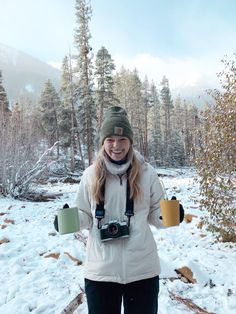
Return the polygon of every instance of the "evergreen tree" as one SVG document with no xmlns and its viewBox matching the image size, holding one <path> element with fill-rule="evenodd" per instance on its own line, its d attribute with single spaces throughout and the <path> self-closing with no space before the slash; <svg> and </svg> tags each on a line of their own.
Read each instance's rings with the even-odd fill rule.
<svg viewBox="0 0 236 314">
<path fill-rule="evenodd" d="M 170 166 L 171 164 L 171 159 L 172 161 L 171 154 L 172 139 L 171 134 L 171 111 L 173 107 L 173 102 L 172 102 L 168 79 L 164 76 L 161 82 L 161 90 L 160 92 L 161 106 L 163 118 L 162 120 L 163 130 L 164 139 L 163 154 L 164 164 Z"/>
<path fill-rule="evenodd" d="M 39 101 L 39 105 L 40 119 L 42 129 L 48 141 L 48 143 L 51 147 L 55 142 L 59 141 L 59 131 L 58 116 L 58 112 L 60 104 L 60 99 L 58 94 L 55 88 L 49 79 L 45 84 L 43 91 L 41 93 Z M 59 144 L 57 153 L 59 158 Z"/>
<path fill-rule="evenodd" d="M 144 156 L 147 160 L 149 156 L 149 147 L 148 143 L 150 138 L 149 131 L 149 123 L 148 123 L 150 111 L 152 104 L 151 100 L 150 87 L 149 82 L 147 76 L 146 76 L 143 83 L 143 87 L 142 91 L 143 97 L 143 111 L 144 131 L 144 145 L 143 150 Z"/>
<path fill-rule="evenodd" d="M 173 147 L 172 151 L 174 155 L 173 157 L 172 155 L 172 160 L 176 166 L 184 165 L 186 160 L 188 146 L 186 141 L 188 137 L 188 133 L 189 131 L 187 125 L 188 122 L 186 121 L 187 117 L 187 107 L 186 103 L 182 100 L 180 96 L 177 96 L 174 103 L 173 113 L 171 117 L 171 121 L 172 131 L 171 129 L 172 137 L 173 141 L 172 142 Z M 173 160 L 178 157 L 178 160 Z M 182 154 L 182 156 L 180 156 L 180 151 Z"/>
<path fill-rule="evenodd" d="M 4 185 L 4 181 L 8 178 L 6 178 L 7 160 L 8 139 L 10 128 L 10 120 L 11 112 L 9 108 L 9 104 L 7 96 L 7 94 L 4 87 L 3 86 L 3 82 L 2 73 L 0 70 L 0 174 L 1 172 L 0 180 L 0 184 Z M 0 190 L 1 192 L 1 188 L 0 186 Z"/>
<path fill-rule="evenodd" d="M 0 116 L 1 128 L 0 132 L 4 130 L 2 129 L 5 128 L 7 123 L 8 123 L 9 117 L 11 112 L 9 108 L 9 103 L 7 98 L 7 94 L 4 87 L 3 86 L 3 82 L 2 73 L 0 70 Z"/>
<path fill-rule="evenodd" d="M 185 147 L 185 151 L 186 159 L 190 165 L 192 161 L 195 157 L 195 153 L 194 148 L 198 143 L 198 139 L 197 130 L 200 126 L 199 109 L 193 104 L 191 104 L 187 106 L 188 110 L 186 120 L 186 129 L 187 127 L 186 134 L 187 132 Z"/>
<path fill-rule="evenodd" d="M 127 109 L 129 113 L 131 125 L 132 125 L 134 133 L 134 141 L 135 145 L 142 155 L 145 155 L 145 120 L 144 103 L 142 86 L 142 82 L 138 74 L 138 71 L 135 69 L 134 71 L 130 72 L 129 78 L 127 83 L 129 88 L 128 91 L 128 98 Z"/>
<path fill-rule="evenodd" d="M 194 147 L 197 142 L 197 129 L 199 126 L 199 119 L 198 108 L 193 104 L 188 104 L 184 99 L 184 101 L 178 96 L 175 101 L 175 105 L 173 110 L 173 114 L 171 119 L 172 129 L 178 135 L 179 141 L 180 146 L 179 151 L 183 151 L 183 157 L 181 158 L 182 162 L 184 159 L 184 164 L 191 164 L 192 154 L 194 157 Z"/>
<path fill-rule="evenodd" d="M 172 140 L 172 144 L 170 148 L 170 154 L 171 158 L 170 162 L 171 166 L 176 167 L 181 167 L 185 165 L 185 158 L 183 142 L 182 141 L 179 133 L 174 129 L 172 129 L 172 136 L 171 134 Z"/>
<path fill-rule="evenodd" d="M 127 111 L 128 109 L 129 96 L 128 95 L 130 75 L 131 75 L 129 70 L 125 69 L 123 65 L 118 73 L 117 71 L 116 73 L 113 78 L 114 78 L 114 90 L 115 98 L 119 100 L 117 101 L 124 106 L 124 107 Z"/>
<path fill-rule="evenodd" d="M 62 69 L 61 81 L 60 92 L 61 104 L 58 116 L 58 122 L 60 133 L 61 142 L 61 146 L 66 147 L 64 148 L 70 147 L 72 139 L 71 134 L 72 130 L 72 119 L 73 97 L 73 86 L 71 69 L 70 68 L 68 56 L 65 56 L 62 63 L 62 66 L 61 71 Z"/>
<path fill-rule="evenodd" d="M 150 126 L 151 130 L 150 147 L 150 155 L 154 160 L 156 165 L 160 166 L 162 161 L 162 136 L 161 129 L 160 108 L 160 103 L 157 89 L 154 83 L 152 82 L 150 90 L 151 93 L 150 98 L 151 104 L 152 104 L 150 112 Z"/>
<path fill-rule="evenodd" d="M 115 96 L 118 100 L 121 105 L 125 108 L 129 116 L 130 122 L 134 131 L 134 144 L 143 154 L 144 148 L 143 150 L 144 144 L 143 146 L 144 140 L 144 136 L 143 132 L 144 128 L 142 105 L 143 105 L 142 90 L 142 83 L 138 75 L 137 69 L 132 72 L 122 67 L 120 71 L 115 75 L 114 80 L 115 84 L 114 86 Z"/>
<path fill-rule="evenodd" d="M 78 131 L 78 125 L 76 113 L 76 85 L 73 80 L 73 74 L 71 62 L 71 56 L 65 56 L 62 65 L 61 87 L 60 89 L 61 103 L 59 115 L 59 124 L 60 136 L 62 144 L 64 148 L 70 148 L 70 166 L 72 173 L 75 169 L 76 163 L 76 156 L 78 150 L 80 154 L 81 165 L 84 170 L 84 166 L 83 157 L 81 146 L 80 135 Z"/>
<path fill-rule="evenodd" d="M 112 74 L 115 69 L 114 61 L 112 60 L 111 56 L 108 51 L 105 47 L 101 47 L 96 56 L 95 66 L 96 64 L 95 75 L 97 84 L 96 93 L 96 103 L 98 122 L 98 130 L 100 129 L 103 117 L 104 111 L 106 109 L 111 105 L 117 104 L 117 100 L 115 98 L 113 89 L 114 87 L 114 82 Z"/>
<path fill-rule="evenodd" d="M 78 26 L 75 31 L 75 45 L 78 51 L 76 70 L 78 78 L 77 86 L 78 104 L 78 127 L 80 126 L 79 132 L 82 136 L 81 137 L 84 141 L 85 148 L 87 152 L 88 163 L 91 164 L 93 160 L 94 141 L 94 137 L 95 129 L 94 131 L 95 121 L 95 107 L 93 93 L 92 61 L 91 48 L 89 43 L 91 36 L 89 28 L 89 22 L 91 19 L 92 12 L 90 4 L 85 0 L 76 0 L 76 12 L 77 22 Z"/>
</svg>

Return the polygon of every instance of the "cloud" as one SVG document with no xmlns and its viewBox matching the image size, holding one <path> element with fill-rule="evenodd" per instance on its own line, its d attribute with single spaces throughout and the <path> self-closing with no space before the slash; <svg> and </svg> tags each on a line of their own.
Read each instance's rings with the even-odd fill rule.
<svg viewBox="0 0 236 314">
<path fill-rule="evenodd" d="M 113 57 L 116 66 L 116 70 L 119 71 L 122 66 L 132 71 L 136 68 L 141 79 L 144 79 L 146 75 L 150 83 L 152 80 L 157 87 L 160 88 L 160 83 L 164 75 L 167 77 L 172 95 L 175 97 L 179 95 L 183 98 L 194 101 L 194 102 L 203 103 L 208 100 L 208 96 L 205 94 L 207 89 L 219 88 L 219 82 L 216 74 L 222 69 L 222 65 L 219 59 L 215 58 L 196 59 L 194 58 L 178 58 L 174 57 L 164 58 L 153 56 L 149 54 L 138 54 L 132 57 L 123 56 L 118 54 Z M 49 62 L 49 64 L 58 69 L 61 69 L 61 62 Z"/>
<path fill-rule="evenodd" d="M 47 62 L 48 64 L 55 68 L 59 70 L 61 70 L 62 63 L 60 62 L 51 61 Z"/>
<path fill-rule="evenodd" d="M 159 84 L 161 80 L 164 75 L 168 78 L 171 89 L 196 87 L 203 84 L 207 85 L 206 88 L 207 88 L 211 85 L 216 83 L 216 72 L 218 72 L 218 68 L 214 60 L 199 60 L 192 58 L 168 58 L 164 59 L 147 54 L 139 54 L 131 58 L 129 58 L 119 55 L 114 56 L 114 60 L 118 71 L 122 65 L 126 68 L 132 70 L 137 69 L 139 74 L 142 79 L 147 75 L 149 81 L 153 80 L 155 84 Z M 209 84 L 207 83 L 208 79 L 209 78 Z"/>
</svg>

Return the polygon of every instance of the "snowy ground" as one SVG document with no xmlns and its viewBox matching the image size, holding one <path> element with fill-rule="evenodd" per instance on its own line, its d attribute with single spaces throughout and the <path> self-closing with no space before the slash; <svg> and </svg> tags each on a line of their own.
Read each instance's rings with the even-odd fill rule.
<svg viewBox="0 0 236 314">
<path fill-rule="evenodd" d="M 43 313 L 48 314 L 59 314 L 83 288 L 83 265 L 79 266 L 69 258 L 66 252 L 84 262 L 85 256 L 85 245 L 76 239 L 74 234 L 60 236 L 54 232 L 53 220 L 57 210 L 66 202 L 73 204 L 77 185 L 63 184 L 56 184 L 45 187 L 48 191 L 64 193 L 60 199 L 45 203 L 35 203 L 4 198 L 0 198 L 0 241 L 5 238 L 10 241 L 0 245 L 0 282 L 1 286 L 0 301 L 0 313 L 9 314 Z M 231 244 L 216 243 L 212 235 L 203 230 L 197 228 L 201 213 L 198 208 L 199 189 L 194 179 L 195 173 L 189 169 L 169 171 L 169 176 L 162 178 L 169 197 L 175 195 L 181 200 L 186 212 L 196 215 L 191 223 L 183 222 L 180 226 L 161 230 L 152 229 L 157 243 L 162 269 L 160 284 L 159 307 L 159 314 L 172 314 L 199 313 L 191 310 L 181 302 L 170 298 L 170 292 L 185 299 L 190 299 L 196 304 L 209 312 L 220 314 L 231 314 L 236 313 L 236 246 Z M 186 266 L 192 270 L 197 283 L 185 283 L 179 279 L 174 269 Z M 79 307 L 76 313 L 87 314 L 86 297 Z M 49 253 L 60 253 L 59 259 L 45 257 Z M 13 220 L 14 223 L 3 221 L 7 219 Z M 6 226 L 3 230 L 2 225 Z"/>
</svg>

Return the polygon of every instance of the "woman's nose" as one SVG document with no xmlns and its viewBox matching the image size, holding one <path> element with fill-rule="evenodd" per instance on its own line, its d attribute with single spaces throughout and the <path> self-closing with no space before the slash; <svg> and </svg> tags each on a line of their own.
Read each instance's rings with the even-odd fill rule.
<svg viewBox="0 0 236 314">
<path fill-rule="evenodd" d="M 120 145 L 120 141 L 119 140 L 115 140 L 113 144 L 115 148 L 116 147 L 119 147 Z"/>
</svg>

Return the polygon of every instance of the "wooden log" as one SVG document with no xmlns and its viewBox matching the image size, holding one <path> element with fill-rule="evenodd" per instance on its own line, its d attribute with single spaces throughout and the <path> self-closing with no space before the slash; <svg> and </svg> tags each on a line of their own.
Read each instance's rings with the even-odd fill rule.
<svg viewBox="0 0 236 314">
<path fill-rule="evenodd" d="M 64 254 L 66 254 L 72 261 L 76 263 L 77 267 L 78 266 L 82 265 L 82 261 L 74 257 L 69 253 L 68 252 L 64 252 Z"/>
<path fill-rule="evenodd" d="M 6 238 L 2 238 L 4 239 L 0 239 L 0 245 L 2 245 L 2 244 L 10 242 L 10 240 Z"/>
<path fill-rule="evenodd" d="M 24 195 L 21 195 L 20 199 L 26 199 L 31 201 L 40 202 L 47 202 L 53 200 L 62 196 L 63 196 L 63 193 L 53 193 L 55 194 L 49 193 L 38 193 L 34 192 L 36 193 L 28 193 Z"/>
<path fill-rule="evenodd" d="M 84 293 L 83 291 L 77 295 L 66 307 L 61 313 L 62 314 L 73 314 L 75 310 L 79 307 L 79 305 L 83 303 L 83 297 Z"/>
</svg>

